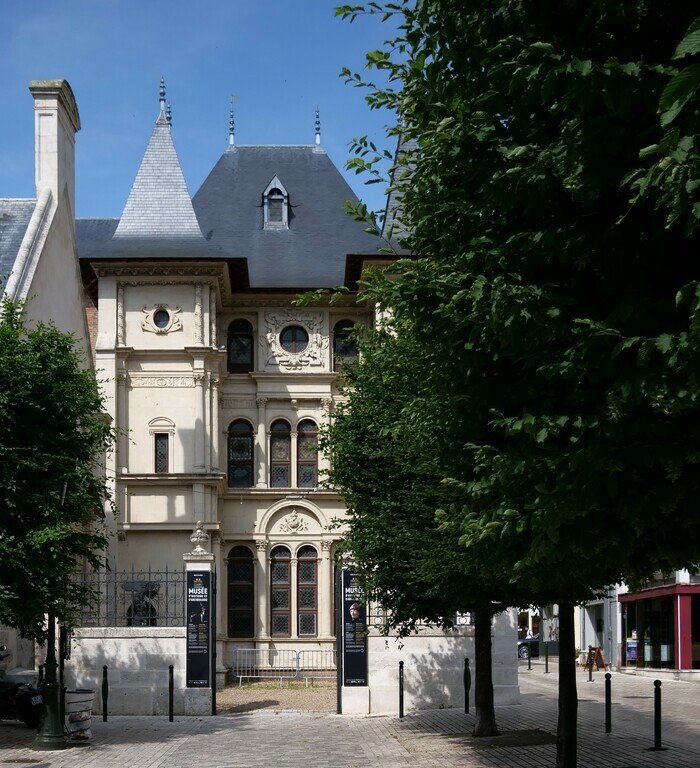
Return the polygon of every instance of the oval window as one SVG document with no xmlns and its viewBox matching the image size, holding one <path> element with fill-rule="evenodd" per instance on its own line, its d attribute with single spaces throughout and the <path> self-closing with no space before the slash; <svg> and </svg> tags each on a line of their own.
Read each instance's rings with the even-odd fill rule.
<svg viewBox="0 0 700 768">
<path fill-rule="evenodd" d="M 167 310 L 163 309 L 159 309 L 154 313 L 153 318 L 154 325 L 158 328 L 162 329 L 167 327 L 170 322 L 170 314 Z"/>
<path fill-rule="evenodd" d="M 308 347 L 309 337 L 308 333 L 302 326 L 293 325 L 285 328 L 280 335 L 280 344 L 285 351 L 292 353 L 300 353 Z"/>
</svg>

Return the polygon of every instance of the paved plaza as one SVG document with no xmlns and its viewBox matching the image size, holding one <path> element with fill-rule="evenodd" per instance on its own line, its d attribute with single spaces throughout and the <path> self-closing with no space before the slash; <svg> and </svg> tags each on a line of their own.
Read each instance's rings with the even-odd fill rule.
<svg viewBox="0 0 700 768">
<path fill-rule="evenodd" d="M 110 717 L 108 723 L 94 717 L 91 741 L 57 752 L 32 751 L 33 733 L 19 724 L 0 721 L 0 765 L 33 768 L 199 768 L 253 767 L 378 768 L 453 766 L 480 768 L 547 768 L 554 765 L 555 750 L 557 667 L 552 663 L 546 675 L 543 661 L 536 661 L 528 671 L 526 661 L 520 664 L 521 704 L 497 708 L 497 717 L 502 736 L 491 739 L 475 739 L 470 735 L 475 715 L 452 709 L 408 714 L 404 717 L 342 716 L 327 713 L 265 710 L 212 717 L 177 717 L 171 724 L 166 717 Z M 591 683 L 586 672 L 578 672 L 579 713 L 579 768 L 697 768 L 700 764 L 700 683 L 665 681 L 662 686 L 662 751 L 650 751 L 654 745 L 653 678 L 612 673 L 612 733 L 604 734 L 604 673 L 595 671 Z"/>
</svg>

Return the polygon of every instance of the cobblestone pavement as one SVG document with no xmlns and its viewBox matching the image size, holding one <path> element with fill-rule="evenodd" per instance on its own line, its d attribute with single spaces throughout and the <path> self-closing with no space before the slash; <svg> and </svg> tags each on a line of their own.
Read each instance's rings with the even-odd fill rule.
<svg viewBox="0 0 700 768">
<path fill-rule="evenodd" d="M 530 671 L 525 663 L 520 663 L 521 705 L 498 707 L 497 716 L 502 736 L 491 739 L 474 739 L 470 735 L 475 716 L 459 710 L 441 710 L 407 714 L 405 718 L 370 716 L 339 716 L 325 712 L 266 710 L 222 714 L 216 717 L 176 717 L 172 724 L 166 717 L 110 717 L 108 723 L 94 717 L 91 741 L 56 752 L 32 751 L 33 733 L 17 723 L 0 722 L 0 765 L 33 768 L 239 768 L 312 766 L 320 768 L 432 768 L 436 766 L 478 768 L 547 768 L 554 765 L 555 745 L 557 668 L 553 663 L 547 675 L 542 662 L 534 662 Z M 579 768 L 697 768 L 700 764 L 700 683 L 664 682 L 662 686 L 662 745 L 666 751 L 649 751 L 654 744 L 653 719 L 653 678 L 612 673 L 612 733 L 604 734 L 604 673 L 595 672 L 591 683 L 586 672 L 579 672 Z M 269 691 L 266 700 L 273 700 L 275 692 Z"/>
</svg>

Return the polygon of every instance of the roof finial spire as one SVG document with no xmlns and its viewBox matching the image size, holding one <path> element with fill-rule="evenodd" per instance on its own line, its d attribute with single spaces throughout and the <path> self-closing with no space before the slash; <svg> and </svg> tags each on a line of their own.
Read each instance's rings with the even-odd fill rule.
<svg viewBox="0 0 700 768">
<path fill-rule="evenodd" d="M 320 137 L 320 112 L 317 106 L 315 114 L 315 144 L 319 147 L 321 142 Z"/>
<path fill-rule="evenodd" d="M 166 115 L 166 121 L 169 127 L 171 128 L 172 124 L 172 113 L 171 108 L 169 100 L 167 104 Z"/>
<path fill-rule="evenodd" d="M 234 116 L 234 105 L 235 97 L 231 94 L 231 101 L 229 123 L 229 146 L 232 147 L 235 145 Z"/>
<path fill-rule="evenodd" d="M 159 97 L 160 104 L 160 111 L 163 112 L 165 111 L 165 86 L 164 79 L 165 78 L 161 77 L 160 84 L 160 99 Z"/>
</svg>

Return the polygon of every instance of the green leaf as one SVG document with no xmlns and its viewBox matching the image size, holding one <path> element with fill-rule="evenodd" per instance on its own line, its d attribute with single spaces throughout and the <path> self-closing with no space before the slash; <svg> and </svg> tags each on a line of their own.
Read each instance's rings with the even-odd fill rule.
<svg viewBox="0 0 700 768">
<path fill-rule="evenodd" d="M 691 25 L 682 41 L 679 44 L 672 58 L 677 59 L 683 58 L 687 55 L 692 55 L 700 53 L 700 16 Z"/>
<path fill-rule="evenodd" d="M 700 64 L 693 64 L 678 72 L 665 87 L 659 102 L 659 110 L 661 114 L 661 124 L 664 128 L 673 121 L 688 102 L 700 85 Z"/>
</svg>

